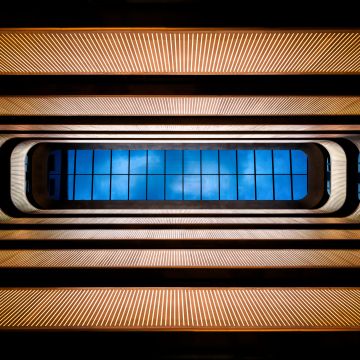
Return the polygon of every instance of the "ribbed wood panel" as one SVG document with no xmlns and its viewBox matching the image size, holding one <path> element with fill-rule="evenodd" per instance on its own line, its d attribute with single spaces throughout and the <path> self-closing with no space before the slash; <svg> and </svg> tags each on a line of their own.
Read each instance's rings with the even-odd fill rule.
<svg viewBox="0 0 360 360">
<path fill-rule="evenodd" d="M 261 124 L 250 124 L 247 122 L 255 120 L 253 117 L 247 119 L 241 118 L 237 119 L 238 124 L 219 124 L 215 125 L 209 124 L 176 124 L 175 118 L 173 124 L 168 124 L 164 125 L 160 124 L 133 124 L 90 124 L 97 119 L 89 118 L 89 124 L 57 124 L 51 119 L 47 120 L 52 123 L 40 124 L 8 124 L 4 125 L 0 124 L 0 131 L 27 132 L 42 132 L 46 131 L 50 137 L 65 137 L 82 138 L 87 135 L 77 133 L 83 131 L 92 132 L 91 137 L 94 138 L 102 136 L 103 138 L 142 139 L 152 139 L 155 134 L 147 134 L 147 132 L 158 132 L 162 139 L 170 139 L 175 138 L 190 139 L 194 138 L 194 132 L 197 139 L 218 139 L 220 136 L 227 139 L 236 139 L 256 137 L 269 138 L 292 138 L 297 137 L 308 138 L 315 137 L 320 138 L 324 137 L 345 136 L 340 132 L 360 132 L 360 124 L 318 124 L 318 118 L 307 118 L 307 124 L 277 124 L 273 125 Z M 220 119 L 224 122 L 230 121 L 234 122 L 234 118 L 228 117 Z M 35 137 L 44 137 L 44 134 L 38 133 Z M 312 132 L 327 132 L 313 134 Z M 258 118 L 259 123 L 264 120 Z M 305 135 L 301 132 L 310 132 Z M 119 123 L 123 119 L 118 119 Z M 186 133 L 191 131 L 191 135 Z M 120 135 L 116 132 L 122 132 Z"/>
<path fill-rule="evenodd" d="M 150 228 L 166 225 L 179 226 L 208 226 L 212 227 L 216 226 L 236 226 L 249 225 L 253 226 L 262 225 L 269 225 L 278 224 L 286 227 L 286 225 L 323 224 L 330 226 L 337 224 L 349 224 L 354 223 L 358 224 L 360 221 L 359 215 L 360 209 L 353 215 L 344 218 L 336 217 L 275 217 L 271 216 L 261 217 L 253 217 L 249 216 L 243 217 L 225 217 L 221 216 L 205 217 L 140 217 L 136 216 L 130 217 L 62 217 L 22 217 L 24 218 L 11 217 L 4 214 L 0 217 L 0 223 L 25 226 L 31 224 L 40 225 L 56 225 L 60 224 L 67 225 L 96 225 L 101 226 L 105 225 L 120 226 L 130 226 L 128 225 L 142 226 L 146 225 Z"/>
<path fill-rule="evenodd" d="M 0 240 L 83 240 L 184 240 L 188 241 L 195 240 L 264 240 L 332 240 L 351 239 L 355 240 L 360 239 L 360 231 L 356 230 L 308 230 L 286 229 L 282 230 L 262 229 L 143 229 L 94 229 L 78 229 L 74 230 L 0 230 Z"/>
<path fill-rule="evenodd" d="M 360 250 L 296 250 L 292 249 L 276 250 L 219 249 L 185 249 L 167 250 L 131 249 L 91 250 L 78 249 L 74 250 L 0 250 L 0 268 L 162 268 L 167 267 L 186 268 L 250 268 L 254 267 L 259 268 L 304 268 L 309 267 L 313 268 L 324 267 L 360 267 Z"/>
<path fill-rule="evenodd" d="M 280 31 L 258 30 L 222 30 L 122 29 L 104 30 L 98 29 L 65 29 L 59 30 L 8 29 L 0 31 L 0 74 L 291 74 L 304 73 L 315 74 L 360 73 L 360 32 L 351 30 L 284 30 Z"/>
<path fill-rule="evenodd" d="M 219 331 L 266 330 L 360 330 L 360 290 L 356 288 L 314 288 L 282 289 L 206 288 L 154 288 L 50 289 L 4 289 L 0 290 L 0 329 L 70 329 L 159 330 L 215 330 Z"/>
<path fill-rule="evenodd" d="M 354 96 L 0 96 L 0 116 L 7 116 L 128 116 L 197 116 L 201 115 L 216 116 L 272 116 L 291 115 L 295 116 L 304 115 L 310 116 L 319 115 L 360 115 L 360 96 Z"/>
</svg>

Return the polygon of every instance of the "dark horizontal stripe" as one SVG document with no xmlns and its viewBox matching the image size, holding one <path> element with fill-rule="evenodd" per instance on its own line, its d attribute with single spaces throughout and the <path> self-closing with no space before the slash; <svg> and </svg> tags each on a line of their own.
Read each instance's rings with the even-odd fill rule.
<svg viewBox="0 0 360 360">
<path fill-rule="evenodd" d="M 117 75 L 56 75 L 20 75 L 1 75 L 0 80 L 0 95 L 105 95 L 149 95 L 230 95 L 269 96 L 273 95 L 296 96 L 321 96 L 360 95 L 360 77 L 348 75 L 323 75 L 319 76 L 311 75 L 257 75 L 235 76 L 218 75 L 214 76 L 200 75 L 195 76 L 183 75 L 125 75 L 121 76 Z"/>
<path fill-rule="evenodd" d="M 2 4 L 2 9 L 0 17 L 0 26 L 5 27 L 77 27 L 82 26 L 115 27 L 120 25 L 124 27 L 265 27 L 269 28 L 280 27 L 359 27 L 358 13 L 354 10 L 350 2 L 342 2 L 335 6 L 329 6 L 323 5 L 315 8 L 312 3 L 296 2 L 293 7 L 277 6 L 273 3 L 241 2 L 230 0 L 217 1 L 209 0 L 164 0 L 160 1 L 152 0 L 129 1 L 113 0 L 77 0 L 76 2 L 68 0 L 55 2 L 56 7 L 48 7 L 44 1 L 35 0 L 30 2 L 6 1 Z"/>
<path fill-rule="evenodd" d="M 30 125 L 45 124 L 49 126 L 48 131 L 52 131 L 51 126 L 55 124 L 58 125 L 117 125 L 176 125 L 221 125 L 277 125 L 339 125 L 335 130 L 312 130 L 296 131 L 296 134 L 301 133 L 312 133 L 316 132 L 323 133 L 342 133 L 341 125 L 359 125 L 359 116 L 291 116 L 291 120 L 288 116 L 254 116 L 250 117 L 240 116 L 163 116 L 150 116 L 146 117 L 142 116 L 121 116 L 117 117 L 111 116 L 78 116 L 74 117 L 56 116 L 47 117 L 41 116 L 0 116 L 0 124 L 9 124 L 14 125 L 19 124 Z M 38 131 L 27 128 L 19 127 L 19 129 L 8 131 L 2 130 L 2 133 L 18 131 L 25 132 L 32 132 L 41 133 L 46 131 Z M 196 132 L 210 134 L 214 133 L 218 134 L 240 132 L 240 131 L 211 131 L 204 129 Z M 145 127 L 141 134 L 149 134 L 160 133 L 153 131 L 148 131 Z M 261 128 L 256 130 L 256 133 L 269 133 L 269 130 L 262 131 Z M 187 131 L 183 129 L 180 134 L 192 133 L 195 131 Z M 161 134 L 169 132 L 174 133 L 173 128 L 166 131 L 161 131 Z M 246 133 L 253 134 L 255 131 L 241 131 L 242 133 Z M 72 132 L 68 127 L 63 129 L 64 132 Z M 279 128 L 274 131 L 270 133 L 280 133 Z M 116 130 L 117 135 L 125 132 Z M 76 133 L 82 133 L 85 131 L 76 131 Z M 90 132 L 89 129 L 84 132 Z M 106 132 L 100 131 L 96 130 L 96 132 Z M 289 133 L 294 135 L 294 132 Z"/>
<path fill-rule="evenodd" d="M 229 287 L 240 286 L 247 287 L 251 286 L 260 287 L 289 287 L 294 288 L 306 286 L 313 287 L 313 286 L 324 287 L 345 286 L 360 287 L 360 268 L 317 268 L 313 267 L 305 268 L 197 268 L 92 268 L 57 268 L 0 268 L 0 287 L 7 287 L 74 287 L 137 286 L 141 287 L 152 286 L 170 286 Z"/>
</svg>

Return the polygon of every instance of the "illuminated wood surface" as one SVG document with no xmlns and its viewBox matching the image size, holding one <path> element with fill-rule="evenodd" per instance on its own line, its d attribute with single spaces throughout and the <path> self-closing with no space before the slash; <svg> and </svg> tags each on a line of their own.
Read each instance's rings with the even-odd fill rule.
<svg viewBox="0 0 360 360">
<path fill-rule="evenodd" d="M 201 116 L 205 115 L 212 116 L 281 116 L 285 115 L 294 116 L 304 115 L 308 116 L 323 115 L 360 115 L 360 96 L 354 96 L 152 96 L 148 95 L 144 96 L 47 96 L 0 96 L 0 116 Z"/>
<path fill-rule="evenodd" d="M 108 240 L 165 240 L 163 241 L 180 240 L 188 241 L 195 240 L 202 240 L 206 241 L 217 240 L 299 240 L 340 240 L 344 239 L 351 240 L 356 240 L 360 239 L 360 231 L 356 229 L 352 230 L 320 230 L 316 229 L 312 230 L 292 229 L 277 230 L 271 229 L 110 229 L 94 229 L 54 230 L 0 230 L 0 240 L 9 240 L 13 241 L 20 240 Z"/>
<path fill-rule="evenodd" d="M 270 330 L 274 331 L 309 330 L 360 330 L 360 288 L 354 288 L 199 288 L 46 288 L 0 289 L 0 329 L 59 329 L 70 330 L 74 329 L 119 330 L 154 330 L 243 331 Z"/>
<path fill-rule="evenodd" d="M 360 267 L 360 250 L 329 250 L 303 249 L 299 250 L 293 249 L 268 250 L 256 249 L 177 249 L 173 250 L 165 249 L 110 249 L 88 250 L 84 249 L 68 250 L 0 250 L 0 268 L 134 268 L 238 268 L 322 268 L 333 267 L 337 268 Z"/>
<path fill-rule="evenodd" d="M 360 72 L 360 32 L 355 30 L 235 30 L 217 29 L 120 29 L 0 29 L 0 74 L 230 74 L 356 74 Z"/>
</svg>

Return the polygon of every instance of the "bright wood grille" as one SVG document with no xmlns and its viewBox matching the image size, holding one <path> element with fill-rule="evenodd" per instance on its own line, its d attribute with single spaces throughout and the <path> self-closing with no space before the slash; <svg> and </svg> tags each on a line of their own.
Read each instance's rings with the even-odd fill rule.
<svg viewBox="0 0 360 360">
<path fill-rule="evenodd" d="M 335 74 L 360 73 L 360 32 L 351 30 L 283 30 L 279 31 L 259 30 L 208 30 L 196 29 L 192 30 L 158 29 L 61 29 L 2 29 L 0 33 L 0 74 L 295 74 L 299 73 L 320 74 Z"/>
<path fill-rule="evenodd" d="M 145 330 L 204 330 L 233 331 L 266 329 L 275 330 L 360 330 L 360 290 L 356 288 L 273 288 L 269 289 L 245 288 L 120 288 L 63 288 L 53 289 L 26 288 L 22 289 L 0 289 L 0 329 L 84 329 Z"/>
<path fill-rule="evenodd" d="M 360 250 L 317 250 L 313 249 L 305 250 L 286 249 L 276 250 L 230 249 L 178 249 L 174 250 L 162 249 L 151 250 L 147 249 L 106 249 L 94 250 L 77 249 L 75 250 L 1 250 L 0 255 L 0 268 L 125 268 L 215 268 L 250 268 L 254 267 L 285 268 L 289 267 L 293 268 L 306 267 L 316 268 L 329 267 L 360 267 Z"/>
</svg>

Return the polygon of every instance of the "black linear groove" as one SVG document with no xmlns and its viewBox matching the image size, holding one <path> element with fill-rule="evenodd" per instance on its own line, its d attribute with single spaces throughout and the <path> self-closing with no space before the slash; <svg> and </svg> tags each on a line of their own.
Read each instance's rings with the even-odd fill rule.
<svg viewBox="0 0 360 360">
<path fill-rule="evenodd" d="M 0 95 L 83 95 L 194 95 L 212 95 L 277 96 L 302 96 L 319 95 L 336 96 L 360 95 L 360 77 L 353 75 L 321 75 L 317 76 L 311 75 L 257 75 L 235 76 L 219 75 L 213 76 L 199 75 L 195 76 L 183 75 L 98 75 L 56 75 L 23 75 L 19 76 L 3 75 L 0 78 Z"/>
</svg>

